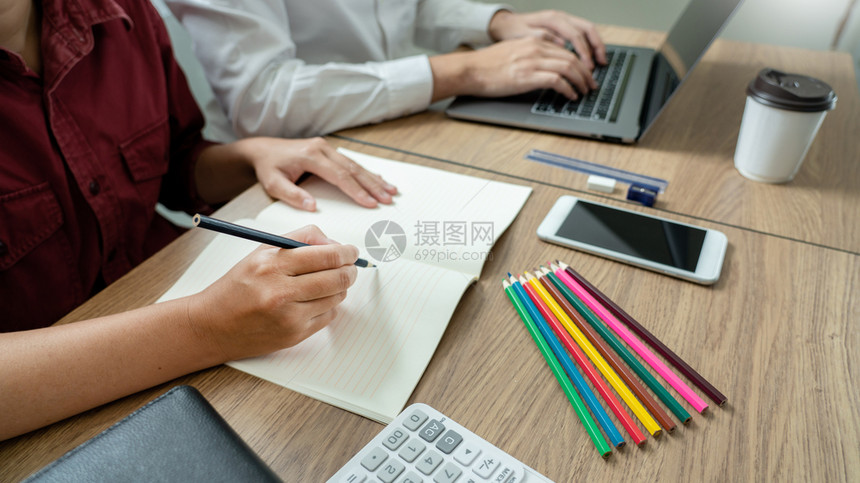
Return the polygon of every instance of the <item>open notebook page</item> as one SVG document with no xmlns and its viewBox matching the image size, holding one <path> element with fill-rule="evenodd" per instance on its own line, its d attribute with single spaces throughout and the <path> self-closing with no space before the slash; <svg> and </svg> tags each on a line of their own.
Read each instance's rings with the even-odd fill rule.
<svg viewBox="0 0 860 483">
<path fill-rule="evenodd" d="M 271 204 L 254 220 L 239 220 L 241 224 L 280 234 L 314 222 L 331 238 L 358 246 L 363 256 L 378 265 L 376 269 L 358 269 L 358 279 L 339 308 L 335 321 L 297 346 L 260 357 L 228 363 L 233 367 L 386 424 L 401 411 L 425 369 L 465 289 L 478 277 L 484 258 L 457 259 L 457 254 L 490 250 L 492 242 L 509 226 L 529 195 L 531 189 L 343 151 L 373 172 L 382 173 L 400 192 L 393 205 L 371 210 L 359 207 L 337 189 L 317 179 L 302 185 L 317 198 L 317 213 L 301 212 L 279 202 Z M 219 234 L 160 301 L 192 294 L 205 288 L 256 247 L 256 243 Z M 460 238 L 452 236 L 456 244 L 442 245 L 441 233 L 437 245 L 417 241 L 416 224 L 426 227 L 434 222 L 468 223 L 476 221 L 493 226 L 493 236 L 488 243 L 482 237 L 475 245 L 459 244 Z M 406 244 L 399 257 L 383 262 L 368 256 L 365 240 L 369 228 L 380 221 L 392 221 L 403 228 Z M 422 250 L 433 249 L 446 253 L 442 261 L 420 256 Z M 395 245 L 396 238 L 370 236 L 373 243 Z"/>
</svg>

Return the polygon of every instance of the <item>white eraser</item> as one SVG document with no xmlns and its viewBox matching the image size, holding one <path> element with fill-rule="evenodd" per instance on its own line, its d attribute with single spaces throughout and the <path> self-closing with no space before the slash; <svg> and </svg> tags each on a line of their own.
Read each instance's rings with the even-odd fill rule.
<svg viewBox="0 0 860 483">
<path fill-rule="evenodd" d="M 615 179 L 594 175 L 589 175 L 587 183 L 588 189 L 607 193 L 611 193 L 615 190 L 616 180 Z"/>
</svg>

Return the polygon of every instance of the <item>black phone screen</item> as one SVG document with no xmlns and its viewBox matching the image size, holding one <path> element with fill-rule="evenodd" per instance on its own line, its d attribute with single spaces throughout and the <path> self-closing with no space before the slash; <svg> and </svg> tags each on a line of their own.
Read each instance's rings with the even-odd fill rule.
<svg viewBox="0 0 860 483">
<path fill-rule="evenodd" d="M 572 209 L 557 231 L 557 236 L 592 245 L 613 251 L 690 271 L 695 271 L 706 234 L 705 230 L 647 217 L 580 200 L 575 203 Z"/>
</svg>

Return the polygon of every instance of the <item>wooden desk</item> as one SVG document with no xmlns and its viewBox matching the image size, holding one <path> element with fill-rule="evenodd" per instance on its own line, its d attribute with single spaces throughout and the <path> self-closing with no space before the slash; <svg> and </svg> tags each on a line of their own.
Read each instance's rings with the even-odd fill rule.
<svg viewBox="0 0 860 483">
<path fill-rule="evenodd" d="M 717 40 L 642 141 L 633 147 L 571 137 L 453 120 L 437 109 L 401 120 L 340 132 L 345 139 L 360 141 L 512 175 L 586 193 L 586 175 L 526 160 L 524 156 L 532 149 L 539 149 L 669 180 L 669 189 L 657 198 L 656 215 L 683 214 L 719 223 L 723 227 L 741 227 L 860 254 L 860 153 L 857 136 L 860 131 L 860 99 L 851 58 L 847 53 L 825 52 Z M 734 170 L 733 156 L 745 101 L 745 87 L 764 66 L 807 74 L 827 81 L 839 96 L 836 109 L 829 112 L 796 178 L 789 184 L 773 185 L 749 181 Z M 653 32 L 604 27 L 603 37 L 611 42 L 655 47 L 663 36 Z M 624 200 L 626 184 L 607 198 Z"/>
<path fill-rule="evenodd" d="M 535 190 L 514 224 L 497 242 L 478 282 L 466 292 L 410 402 L 421 401 L 436 407 L 555 481 L 589 480 L 690 481 L 856 480 L 860 472 L 860 420 L 857 410 L 860 393 L 852 375 L 858 365 L 860 255 L 680 216 L 682 220 L 724 229 L 731 241 L 721 280 L 713 288 L 696 285 L 540 242 L 533 233 L 546 211 L 563 190 L 539 183 L 529 183 Z M 694 417 L 692 423 L 639 448 L 629 446 L 602 461 L 502 290 L 501 281 L 506 272 L 530 269 L 547 259 L 565 259 L 644 324 L 729 397 L 729 404 L 700 415 L 682 401 Z M 0 444 L 0 481 L 17 481 L 91 437 L 176 384 L 190 384 L 198 388 L 253 449 L 287 481 L 325 481 L 383 426 L 222 365 L 162 385 Z M 193 230 L 64 319 L 71 321 L 151 304 L 177 279 L 214 234 Z M 333 143 L 371 154 L 506 181 L 512 178 L 337 139 Z M 226 206 L 218 215 L 229 220 L 253 215 L 270 201 L 257 186 Z"/>
</svg>

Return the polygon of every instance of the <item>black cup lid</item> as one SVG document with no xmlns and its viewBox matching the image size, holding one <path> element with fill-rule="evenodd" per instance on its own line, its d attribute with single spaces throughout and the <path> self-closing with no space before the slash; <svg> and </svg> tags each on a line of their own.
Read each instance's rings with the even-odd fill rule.
<svg viewBox="0 0 860 483">
<path fill-rule="evenodd" d="M 770 68 L 765 68 L 759 72 L 758 76 L 748 85 L 746 93 L 761 103 L 773 107 L 795 111 L 818 112 L 832 109 L 835 105 L 837 98 L 832 88 L 823 81 L 810 77 L 798 74 L 786 73 Z"/>
</svg>

